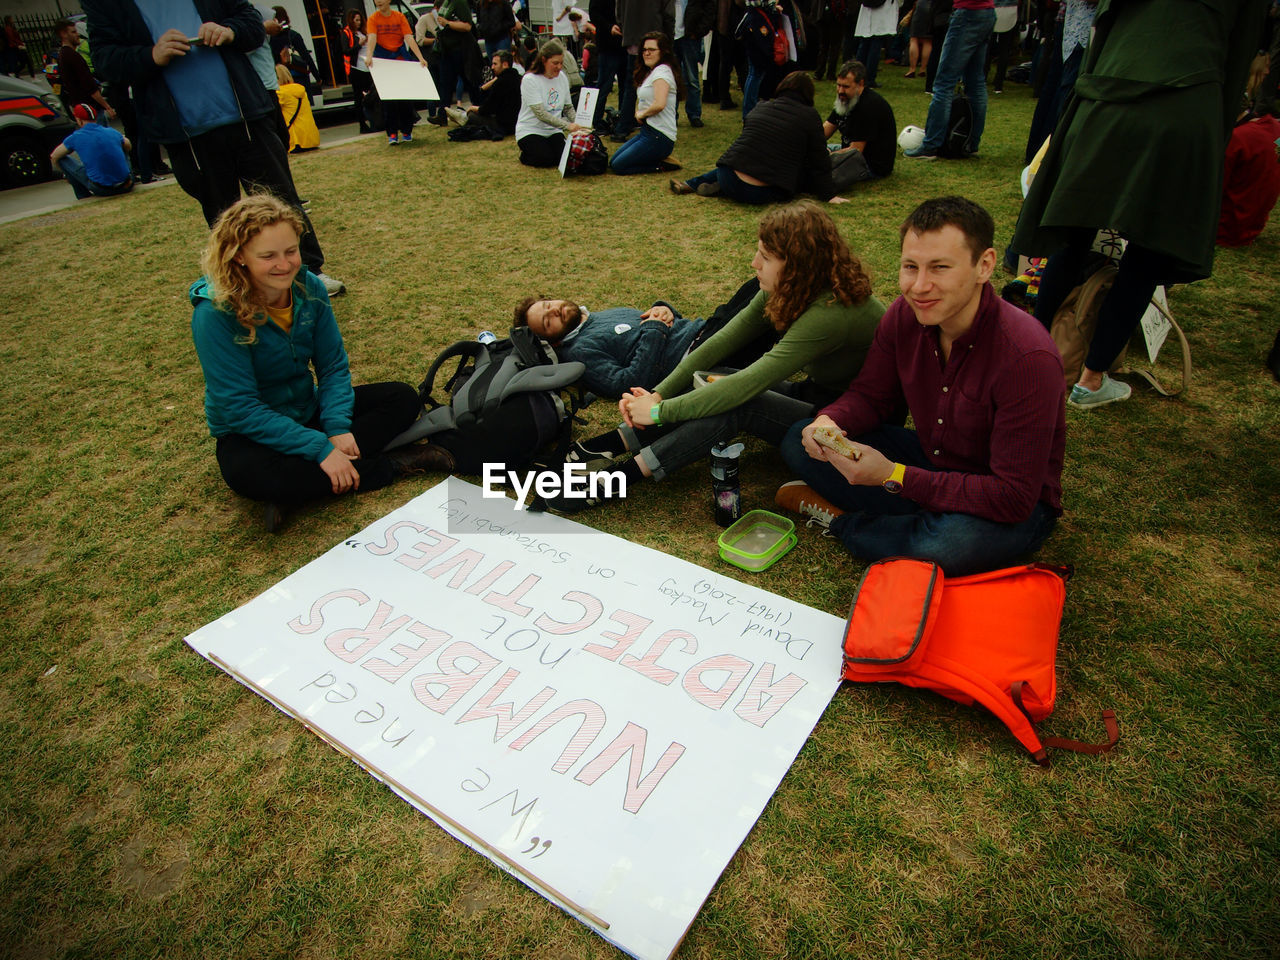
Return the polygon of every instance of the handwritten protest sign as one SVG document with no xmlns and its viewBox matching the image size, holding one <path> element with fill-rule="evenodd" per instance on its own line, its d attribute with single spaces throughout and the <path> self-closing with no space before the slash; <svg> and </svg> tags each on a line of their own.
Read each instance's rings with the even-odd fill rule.
<svg viewBox="0 0 1280 960">
<path fill-rule="evenodd" d="M 321 556 L 252 601 L 186 638 L 194 649 L 321 735 L 457 837 L 637 958 L 671 956 L 723 869 L 758 817 L 838 686 L 842 621 L 752 586 L 558 517 L 516 512 L 510 500 L 488 498 L 475 486 L 450 478 Z"/>
</svg>

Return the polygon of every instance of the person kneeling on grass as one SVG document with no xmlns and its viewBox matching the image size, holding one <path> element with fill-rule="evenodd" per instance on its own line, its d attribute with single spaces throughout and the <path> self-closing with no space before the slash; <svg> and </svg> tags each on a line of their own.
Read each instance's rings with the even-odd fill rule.
<svg viewBox="0 0 1280 960">
<path fill-rule="evenodd" d="M 394 382 L 352 387 L 345 350 L 323 282 L 303 268 L 298 245 L 304 222 L 294 208 L 270 194 L 254 194 L 235 202 L 215 221 L 203 259 L 205 276 L 191 285 L 193 339 L 205 379 L 205 412 L 220 469 L 230 489 L 248 498 L 267 502 L 263 520 L 270 533 L 279 528 L 283 509 L 321 496 L 381 488 L 401 474 L 452 470 L 452 457 L 439 447 L 424 444 L 385 454 L 382 448 L 416 419 L 422 407 L 414 387 Z"/>
<path fill-rule="evenodd" d="M 657 31 L 644 34 L 641 47 L 641 61 L 637 66 L 633 80 L 636 90 L 635 119 L 640 125 L 638 134 L 616 149 L 609 166 L 614 173 L 622 175 L 649 173 L 678 168 L 666 160 L 674 149 L 677 136 L 677 103 L 684 95 L 683 83 L 670 40 L 665 33 Z"/>
<path fill-rule="evenodd" d="M 1063 366 L 1056 346 L 1040 322 L 998 297 L 989 282 L 996 260 L 993 219 L 982 207 L 962 197 L 943 197 L 923 202 L 902 224 L 899 286 L 902 293 L 884 316 L 862 370 L 846 392 L 811 420 L 795 422 L 782 442 L 782 456 L 799 479 L 778 490 L 777 504 L 807 515 L 841 539 L 853 555 L 866 562 L 896 555 L 932 560 L 953 576 L 1001 568 L 1039 548 L 1060 515 L 1065 430 Z M 814 432 L 829 429 L 853 439 L 852 457 L 817 443 Z M 905 398 L 916 430 L 886 423 Z"/>
<path fill-rule="evenodd" d="M 619 466 L 630 486 L 646 476 L 658 480 L 679 468 L 707 456 L 712 447 L 745 432 L 777 445 L 795 419 L 813 415 L 813 397 L 835 398 L 860 368 L 885 307 L 871 293 L 870 280 L 828 214 L 816 203 L 805 201 L 771 210 L 761 220 L 753 263 L 761 291 L 721 330 L 689 354 L 652 392 L 636 385 L 618 403 L 624 426 L 586 442 L 576 442 L 566 459 L 589 463 L 589 472 L 609 472 L 630 452 L 636 457 Z M 709 369 L 770 329 L 782 334 L 769 351 L 744 369 L 732 371 L 693 391 L 694 372 Z M 602 501 L 560 497 L 544 505 L 562 512 L 574 512 Z M 791 376 L 804 370 L 811 379 L 809 383 L 785 383 Z"/>
</svg>

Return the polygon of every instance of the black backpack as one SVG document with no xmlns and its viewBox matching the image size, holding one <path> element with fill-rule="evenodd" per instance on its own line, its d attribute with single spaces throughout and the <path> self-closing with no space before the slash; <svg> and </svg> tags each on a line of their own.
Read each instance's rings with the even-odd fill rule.
<svg viewBox="0 0 1280 960">
<path fill-rule="evenodd" d="M 944 138 L 938 150 L 938 156 L 948 159 L 963 159 L 969 157 L 972 153 L 969 142 L 973 127 L 973 111 L 967 96 L 957 92 L 952 101 L 950 114 Z"/>
<path fill-rule="evenodd" d="M 567 450 L 577 398 L 567 389 L 581 377 L 586 368 L 582 362 L 559 362 L 552 351 L 527 327 L 512 328 L 509 338 L 485 344 L 475 340 L 457 342 L 438 355 L 418 390 L 425 408 L 416 422 L 388 444 L 388 450 L 426 438 L 452 452 L 458 473 L 479 474 L 485 463 L 502 463 L 509 470 L 522 469 L 554 441 L 559 457 Z M 456 358 L 458 364 L 445 383 L 439 400 L 435 396 L 435 379 L 445 365 Z"/>
</svg>

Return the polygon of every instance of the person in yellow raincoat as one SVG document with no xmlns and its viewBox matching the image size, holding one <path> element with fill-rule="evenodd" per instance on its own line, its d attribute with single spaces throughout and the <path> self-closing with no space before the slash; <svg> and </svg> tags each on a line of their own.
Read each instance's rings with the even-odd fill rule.
<svg viewBox="0 0 1280 960">
<path fill-rule="evenodd" d="M 275 66 L 279 84 L 276 92 L 285 123 L 289 132 L 289 140 L 288 149 L 290 153 L 318 148 L 320 144 L 320 135 L 314 119 L 306 88 L 293 80 L 286 65 L 280 62 Z M 288 56 L 287 47 L 282 53 L 282 57 Z"/>
</svg>

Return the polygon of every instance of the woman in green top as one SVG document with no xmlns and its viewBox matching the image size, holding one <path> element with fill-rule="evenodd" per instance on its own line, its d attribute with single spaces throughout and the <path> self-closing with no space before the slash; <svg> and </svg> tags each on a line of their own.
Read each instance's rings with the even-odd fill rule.
<svg viewBox="0 0 1280 960">
<path fill-rule="evenodd" d="M 777 445 L 791 424 L 840 394 L 859 371 L 885 307 L 871 293 L 870 280 L 825 209 L 810 200 L 771 209 L 761 221 L 753 264 L 761 292 L 721 330 L 693 351 L 652 392 L 636 386 L 618 402 L 624 425 L 607 434 L 575 444 L 567 459 L 591 462 L 596 469 L 617 469 L 614 462 L 634 452 L 635 457 L 620 467 L 630 485 L 644 476 L 659 480 L 679 468 L 707 456 L 711 448 L 744 432 Z M 720 361 L 770 330 L 779 336 L 773 348 L 743 370 L 729 371 L 694 391 L 694 371 L 715 369 Z M 547 505 L 562 512 L 575 512 L 600 501 L 560 497 Z M 787 384 L 789 378 L 803 371 L 809 376 L 805 401 L 787 394 L 800 384 Z"/>
</svg>

